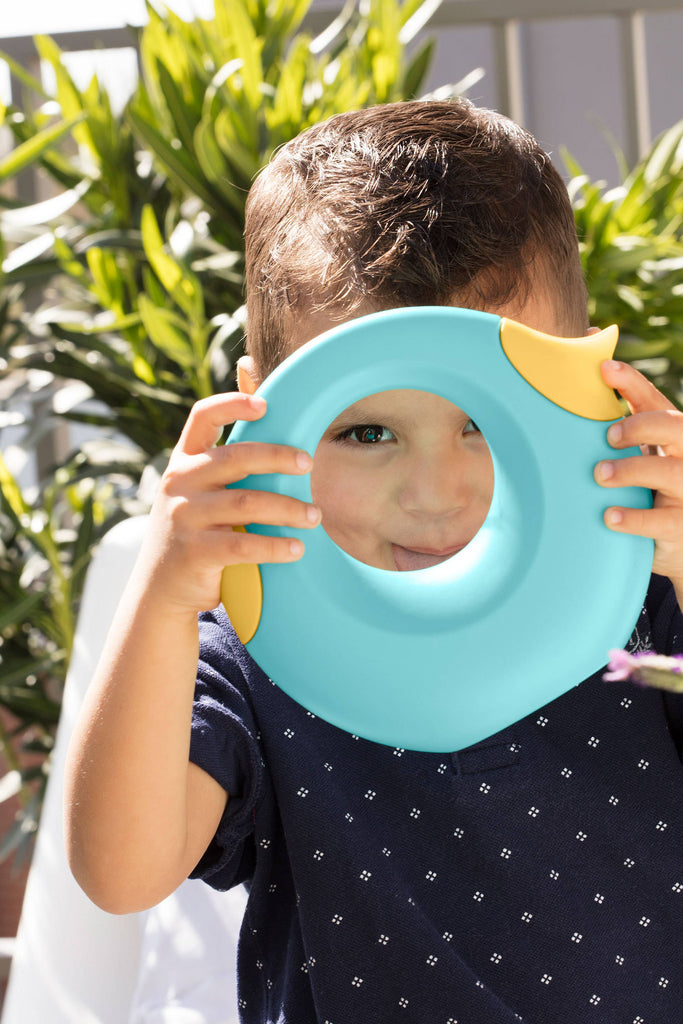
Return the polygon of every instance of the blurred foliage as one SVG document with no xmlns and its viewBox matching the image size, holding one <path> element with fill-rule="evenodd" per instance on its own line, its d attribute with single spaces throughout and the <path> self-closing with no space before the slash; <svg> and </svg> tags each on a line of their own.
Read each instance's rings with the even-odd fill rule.
<svg viewBox="0 0 683 1024">
<path fill-rule="evenodd" d="M 22 490 L 10 469 L 12 451 L 0 463 L 0 702 L 14 723 L 0 737 L 10 771 L 0 783 L 0 800 L 19 792 L 23 810 L 0 851 L 25 850 L 35 828 L 85 573 L 94 544 L 116 519 L 145 507 L 137 489 L 145 467 L 162 466 L 195 399 L 235 387 L 232 370 L 243 345 L 243 207 L 252 179 L 277 148 L 310 125 L 337 112 L 418 95 L 435 43 L 415 39 L 441 0 L 349 0 L 325 30 L 313 37 L 303 24 L 312 0 L 216 0 L 214 19 L 185 21 L 166 9 L 148 5 L 149 22 L 137 35 L 142 77 L 125 109 L 118 113 L 98 76 L 80 89 L 53 39 L 37 37 L 37 52 L 55 76 L 55 96 L 47 95 L 42 83 L 6 56 L 15 85 L 15 103 L 0 109 L 0 129 L 13 138 L 13 148 L 0 162 L 0 423 L 22 433 L 16 449 L 34 450 L 61 419 L 89 426 L 99 439 L 82 443 L 63 466 L 48 466 L 35 487 Z M 28 205 L 18 200 L 13 185 L 26 171 L 37 171 L 50 199 Z M 461 93 L 462 82 L 444 93 Z"/>
<path fill-rule="evenodd" d="M 615 323 L 621 326 L 617 357 L 638 365 L 678 407 L 683 407 L 683 228 L 683 120 L 664 133 L 632 171 L 626 171 L 622 185 L 608 190 L 603 184 L 591 182 L 571 156 L 564 154 L 564 160 L 573 177 L 569 187 L 572 198 L 590 299 L 591 322 L 602 327 Z"/>
<path fill-rule="evenodd" d="M 79 601 L 93 543 L 111 513 L 112 483 L 87 479 L 75 483 L 71 465 L 58 470 L 51 481 L 29 502 L 0 454 L 0 705 L 4 713 L 0 722 L 0 745 L 9 771 L 0 782 L 0 800 L 19 796 L 21 809 L 10 832 L 0 840 L 0 859 L 15 851 L 19 862 L 27 855 L 37 826 L 47 775 L 47 767 L 60 710 L 62 691 L 73 642 L 75 623 L 74 610 Z M 118 502 L 114 515 L 121 514 Z"/>
</svg>

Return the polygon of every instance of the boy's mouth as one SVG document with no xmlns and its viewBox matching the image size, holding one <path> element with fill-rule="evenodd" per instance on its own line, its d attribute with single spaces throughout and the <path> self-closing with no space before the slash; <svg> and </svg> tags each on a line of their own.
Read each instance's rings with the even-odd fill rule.
<svg viewBox="0 0 683 1024">
<path fill-rule="evenodd" d="M 466 544 L 461 544 L 446 550 L 438 550 L 422 548 L 418 549 L 407 548 L 396 544 L 392 544 L 392 553 L 397 571 L 412 571 L 431 567 L 441 563 L 464 548 Z"/>
</svg>

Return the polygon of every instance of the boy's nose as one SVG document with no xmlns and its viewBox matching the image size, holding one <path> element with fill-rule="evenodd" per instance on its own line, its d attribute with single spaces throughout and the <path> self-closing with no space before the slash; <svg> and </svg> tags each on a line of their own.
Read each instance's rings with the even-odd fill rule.
<svg viewBox="0 0 683 1024">
<path fill-rule="evenodd" d="M 446 453 L 432 453 L 415 457 L 406 467 L 399 500 L 401 507 L 407 512 L 438 517 L 456 513 L 468 505 L 472 497 L 472 490 L 465 467 L 455 457 L 453 451 Z"/>
</svg>

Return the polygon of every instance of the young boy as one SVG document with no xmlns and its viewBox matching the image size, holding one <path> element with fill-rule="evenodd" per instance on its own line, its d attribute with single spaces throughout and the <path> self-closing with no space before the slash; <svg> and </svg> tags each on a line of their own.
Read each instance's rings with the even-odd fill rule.
<svg viewBox="0 0 683 1024">
<path fill-rule="evenodd" d="M 312 458 L 283 445 L 214 446 L 225 424 L 263 416 L 266 404 L 250 393 L 286 355 L 330 326 L 369 311 L 409 305 L 450 304 L 496 312 L 551 334 L 574 337 L 587 333 L 586 299 L 571 208 L 561 179 L 533 139 L 505 118 L 465 103 L 414 102 L 337 116 L 286 145 L 254 184 L 247 208 L 248 352 L 239 369 L 240 393 L 215 396 L 194 406 L 152 509 L 149 539 L 118 612 L 71 754 L 67 823 L 72 868 L 85 891 L 103 908 L 120 914 L 154 905 L 191 873 L 222 889 L 244 881 L 251 890 L 239 950 L 239 997 L 244 1022 L 308 1024 L 513 1024 L 584 1024 L 669 1024 L 680 1016 L 683 867 L 682 770 L 672 729 L 681 729 L 681 703 L 655 692 L 591 678 L 540 711 L 471 749 L 433 754 L 394 749 L 358 739 L 312 716 L 273 685 L 241 646 L 218 602 L 224 564 L 294 561 L 302 555 L 301 541 L 234 532 L 229 528 L 249 522 L 324 528 L 350 555 L 383 569 L 407 571 L 441 562 L 470 541 L 485 518 L 493 487 L 489 449 L 471 419 L 440 397 L 413 391 L 389 391 L 358 402 L 329 428 L 316 453 L 310 506 L 284 496 L 224 488 L 252 473 L 308 473 Z M 629 401 L 634 414 L 608 431 L 613 447 L 649 446 L 651 454 L 596 466 L 596 479 L 607 488 L 633 483 L 657 491 L 653 510 L 607 509 L 609 527 L 655 538 L 655 577 L 630 647 L 679 650 L 683 629 L 678 603 L 683 597 L 683 418 L 635 369 L 610 361 L 603 378 Z M 306 656 L 303 608 L 301 658 Z"/>
</svg>

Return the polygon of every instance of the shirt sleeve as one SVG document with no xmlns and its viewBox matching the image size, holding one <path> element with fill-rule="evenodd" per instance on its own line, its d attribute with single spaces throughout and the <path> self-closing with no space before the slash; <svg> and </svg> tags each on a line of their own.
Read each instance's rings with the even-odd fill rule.
<svg viewBox="0 0 683 1024">
<path fill-rule="evenodd" d="M 253 869 L 254 853 L 252 837 L 254 812 L 259 799 L 263 778 L 263 769 L 256 726 L 245 674 L 246 653 L 239 643 L 223 609 L 200 615 L 199 631 L 200 644 L 191 733 L 190 760 L 212 776 L 228 793 L 229 799 L 216 834 L 190 877 L 201 878 L 215 888 L 224 890 L 248 879 Z"/>
</svg>

